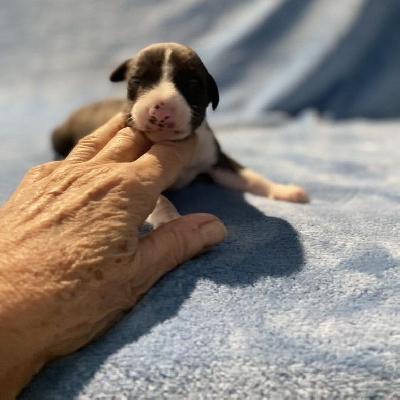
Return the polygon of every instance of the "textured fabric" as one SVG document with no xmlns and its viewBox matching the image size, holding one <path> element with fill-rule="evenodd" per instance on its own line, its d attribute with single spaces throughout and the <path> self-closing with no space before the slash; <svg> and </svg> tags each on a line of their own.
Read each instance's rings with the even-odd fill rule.
<svg viewBox="0 0 400 400">
<path fill-rule="evenodd" d="M 400 116 L 400 23 L 400 3 L 396 0 L 347 0 L 343 1 L 321 0 L 168 0 L 114 0 L 63 0 L 59 1 L 43 0 L 16 0 L 11 2 L 1 1 L 0 24 L 0 72 L 0 111 L 7 112 L 11 101 L 18 103 L 13 108 L 18 116 L 52 106 L 57 121 L 64 117 L 66 112 L 87 101 L 122 92 L 121 85 L 110 84 L 107 79 L 114 67 L 146 45 L 162 41 L 176 41 L 185 43 L 195 48 L 216 79 L 223 94 L 216 118 L 223 123 L 247 123 L 277 121 L 283 111 L 296 114 L 306 108 L 315 108 L 336 118 L 346 118 L 358 116 L 392 118 Z"/>
<path fill-rule="evenodd" d="M 400 393 L 399 363 L 400 338 L 399 309 L 399 231 L 400 169 L 397 161 L 400 142 L 400 124 L 356 122 L 330 125 L 306 115 L 293 124 L 277 129 L 242 129 L 219 132 L 219 138 L 227 151 L 244 163 L 277 180 L 298 182 L 309 190 L 312 200 L 309 205 L 295 205 L 232 192 L 201 181 L 170 196 L 181 212 L 212 212 L 226 222 L 229 232 L 229 238 L 215 249 L 187 263 L 164 278 L 150 292 L 114 329 L 94 344 L 73 355 L 52 364 L 41 373 L 22 398 L 26 399 L 109 398 L 192 398 L 284 398 L 316 398 L 348 395 L 353 398 Z"/>
<path fill-rule="evenodd" d="M 221 104 L 209 118 L 223 147 L 233 158 L 276 181 L 297 183 L 309 190 L 311 204 L 299 205 L 274 201 L 217 187 L 202 178 L 186 189 L 168 194 L 181 212 L 211 212 L 223 219 L 230 233 L 225 242 L 167 275 L 108 333 L 80 351 L 49 364 L 21 394 L 20 399 L 82 399 L 167 398 L 172 399 L 225 398 L 386 398 L 400 394 L 400 253 L 399 249 L 400 193 L 400 119 L 376 121 L 359 117 L 400 118 L 400 94 L 399 3 L 394 0 L 319 0 L 267 1 L 263 0 L 79 1 L 1 1 L 0 24 L 0 203 L 6 200 L 28 167 L 53 159 L 49 133 L 74 107 L 104 96 L 125 94 L 124 86 L 111 84 L 106 79 L 113 68 L 147 44 L 159 41 L 180 41 L 195 47 L 220 86 Z M 319 109 L 324 117 L 304 109 Z"/>
</svg>

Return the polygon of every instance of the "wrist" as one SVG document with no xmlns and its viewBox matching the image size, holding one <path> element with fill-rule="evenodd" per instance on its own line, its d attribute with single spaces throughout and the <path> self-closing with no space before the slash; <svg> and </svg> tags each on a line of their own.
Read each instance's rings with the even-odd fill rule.
<svg viewBox="0 0 400 400">
<path fill-rule="evenodd" d="M 23 343 L 23 340 L 15 334 L 11 334 L 0 331 L 0 377 L 1 399 L 14 399 L 20 392 L 31 380 L 36 373 L 42 368 L 46 361 L 43 357 L 37 354 L 35 355 L 32 349 L 28 349 Z"/>
<path fill-rule="evenodd" d="M 16 258 L 11 256 L 10 252 L 1 252 L 3 258 L 0 262 L 0 386 L 2 399 L 15 398 L 22 389 L 25 386 L 47 361 L 44 346 L 41 342 L 42 335 L 36 326 L 32 330 L 29 321 L 35 320 L 35 315 L 29 312 L 29 293 L 25 293 L 26 286 L 19 288 L 9 276 L 10 271 L 17 271 L 21 268 L 16 261 Z M 22 274 L 21 280 L 27 277 Z M 6 262 L 3 257 L 7 258 Z"/>
</svg>

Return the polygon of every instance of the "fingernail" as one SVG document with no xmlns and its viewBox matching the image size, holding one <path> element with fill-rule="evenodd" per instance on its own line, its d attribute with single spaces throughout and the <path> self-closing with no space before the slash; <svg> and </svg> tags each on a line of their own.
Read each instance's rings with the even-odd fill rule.
<svg viewBox="0 0 400 400">
<path fill-rule="evenodd" d="M 205 247 L 209 247 L 217 244 L 225 239 L 227 235 L 227 230 L 224 224 L 218 220 L 213 221 L 205 223 L 199 226 L 200 231 L 203 237 Z"/>
</svg>

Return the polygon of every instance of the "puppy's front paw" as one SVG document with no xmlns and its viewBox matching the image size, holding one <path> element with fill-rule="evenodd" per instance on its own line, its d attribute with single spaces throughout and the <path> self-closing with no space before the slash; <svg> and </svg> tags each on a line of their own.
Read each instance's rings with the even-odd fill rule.
<svg viewBox="0 0 400 400">
<path fill-rule="evenodd" d="M 148 216 L 147 221 L 152 225 L 155 230 L 162 225 L 180 217 L 180 215 L 176 209 L 173 205 L 167 198 L 162 195 L 160 195 L 157 201 L 155 208 L 152 213 Z"/>
<path fill-rule="evenodd" d="M 272 199 L 280 200 L 297 203 L 309 203 L 309 198 L 305 190 L 298 186 L 293 184 L 283 185 L 285 184 L 275 184 L 273 188 L 272 188 L 268 197 Z"/>
</svg>

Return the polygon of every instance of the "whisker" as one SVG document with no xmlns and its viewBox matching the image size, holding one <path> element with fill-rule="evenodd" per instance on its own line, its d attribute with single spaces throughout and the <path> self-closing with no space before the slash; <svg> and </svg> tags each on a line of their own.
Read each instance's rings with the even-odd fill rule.
<svg viewBox="0 0 400 400">
<path fill-rule="evenodd" d="M 204 117 L 204 115 L 192 109 L 191 112 L 191 118 L 197 119 L 198 120 L 202 120 Z"/>
<path fill-rule="evenodd" d="M 129 114 L 126 119 L 125 122 L 125 123 L 127 126 L 131 126 L 132 127 L 134 123 L 134 122 L 133 118 L 131 114 Z"/>
</svg>

